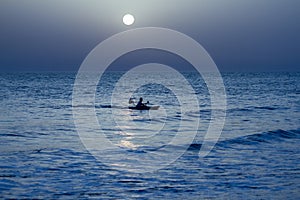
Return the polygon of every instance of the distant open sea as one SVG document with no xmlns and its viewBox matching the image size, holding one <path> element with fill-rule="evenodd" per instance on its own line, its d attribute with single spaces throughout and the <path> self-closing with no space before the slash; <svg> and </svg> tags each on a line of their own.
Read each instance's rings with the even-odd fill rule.
<svg viewBox="0 0 300 200">
<path fill-rule="evenodd" d="M 197 135 L 187 151 L 176 161 L 162 169 L 148 173 L 135 173 L 113 169 L 95 159 L 83 145 L 75 127 L 72 110 L 72 94 L 76 73 L 0 73 L 0 199 L 38 198 L 43 199 L 76 199 L 80 198 L 109 199 L 300 199 L 300 73 L 222 73 L 227 95 L 227 112 L 226 122 L 220 139 L 208 156 L 199 159 L 198 155 L 211 115 L 209 94 L 203 80 L 193 72 L 182 72 L 192 86 L 199 101 L 199 110 L 202 124 Z M 126 108 L 111 107 L 111 95 L 115 84 L 124 72 L 107 72 L 100 81 L 95 98 L 95 110 L 107 137 L 115 144 L 136 152 L 146 152 L 152 145 L 163 145 L 166 135 L 174 135 L 180 120 L 178 109 L 179 103 L 173 93 L 165 87 L 153 84 L 142 86 L 135 91 L 134 96 L 138 98 L 142 96 L 151 103 L 163 106 L 167 116 L 161 114 L 162 109 L 151 111 L 151 120 L 148 111 L 133 111 Z M 155 125 L 163 123 L 167 124 L 163 134 L 158 135 L 149 143 L 140 139 L 152 131 L 146 128 L 149 122 Z M 113 112 L 118 113 L 118 117 L 125 120 L 124 129 L 133 134 L 120 136 L 112 115 Z M 140 128 L 138 131 L 125 124 L 133 119 Z M 189 120 L 194 120 L 194 113 L 189 113 Z M 174 151 L 181 147 L 174 146 Z M 175 80 L 170 79 L 170 84 Z M 137 131 L 139 135 L 133 135 Z"/>
</svg>

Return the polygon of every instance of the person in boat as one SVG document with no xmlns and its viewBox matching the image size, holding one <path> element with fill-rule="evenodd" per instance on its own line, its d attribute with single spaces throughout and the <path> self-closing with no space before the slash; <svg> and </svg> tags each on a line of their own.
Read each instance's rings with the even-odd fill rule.
<svg viewBox="0 0 300 200">
<path fill-rule="evenodd" d="M 143 103 L 143 99 L 144 98 L 140 97 L 139 101 L 136 106 L 138 108 L 140 108 L 145 106 L 147 105 Z"/>
</svg>

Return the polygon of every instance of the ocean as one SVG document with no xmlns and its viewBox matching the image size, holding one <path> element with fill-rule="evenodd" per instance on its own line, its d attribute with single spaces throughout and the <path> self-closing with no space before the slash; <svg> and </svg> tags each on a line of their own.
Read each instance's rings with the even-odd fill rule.
<svg viewBox="0 0 300 200">
<path fill-rule="evenodd" d="M 222 132 L 212 150 L 204 157 L 198 157 L 212 116 L 210 93 L 202 78 L 194 72 L 181 72 L 192 88 L 194 92 L 183 90 L 174 77 L 165 78 L 166 74 L 161 73 L 147 72 L 133 81 L 134 92 L 121 95 L 116 91 L 126 90 L 127 84 L 120 84 L 120 90 L 113 89 L 125 72 L 106 72 L 98 83 L 93 105 L 84 102 L 75 105 L 73 93 L 76 73 L 62 72 L 38 72 L 34 73 L 0 73 L 0 199 L 36 198 L 41 199 L 84 199 L 88 198 L 101 199 L 300 199 L 300 73 L 222 73 L 226 94 L 227 103 L 225 124 Z M 82 118 L 80 122 L 86 125 L 90 134 L 98 133 L 99 129 L 116 149 L 102 149 L 97 157 L 79 132 L 74 113 L 74 107 L 85 115 L 85 110 L 93 110 L 100 126 L 90 126 L 90 117 Z M 159 105 L 160 109 L 147 111 L 129 110 L 126 106 L 130 97 L 142 97 L 152 105 Z M 173 145 L 163 149 L 176 135 L 193 133 L 190 129 L 200 118 L 200 123 L 192 140 L 183 144 L 186 148 L 180 145 Z M 190 111 L 183 113 L 180 108 L 185 100 Z M 145 76 L 154 81 L 150 84 L 142 84 Z M 193 94 L 198 101 L 195 108 L 194 102 L 187 98 Z M 171 157 L 179 152 L 175 160 L 165 163 L 166 158 Z M 166 85 L 155 84 L 159 78 L 166 80 Z M 171 87 L 180 87 L 176 94 L 172 91 Z M 95 138 L 94 145 L 103 144 Z M 154 156 L 150 163 L 152 157 L 142 160 L 148 155 Z M 162 155 L 167 157 L 158 159 Z"/>
</svg>

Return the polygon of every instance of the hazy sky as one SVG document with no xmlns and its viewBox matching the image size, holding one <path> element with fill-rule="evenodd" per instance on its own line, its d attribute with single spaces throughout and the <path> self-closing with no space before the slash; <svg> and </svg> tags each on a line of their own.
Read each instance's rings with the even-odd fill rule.
<svg viewBox="0 0 300 200">
<path fill-rule="evenodd" d="M 133 28 L 150 26 L 170 28 L 185 33 L 202 44 L 214 60 L 221 71 L 300 71 L 300 0 L 294 0 L 165 0 L 42 0 L 0 0 L 0 71 L 76 71 L 88 53 L 100 42 L 114 34 Z M 129 27 L 122 24 L 122 16 L 127 13 L 132 13 L 136 19 L 135 24 Z M 133 55 L 130 59 L 137 59 Z"/>
</svg>

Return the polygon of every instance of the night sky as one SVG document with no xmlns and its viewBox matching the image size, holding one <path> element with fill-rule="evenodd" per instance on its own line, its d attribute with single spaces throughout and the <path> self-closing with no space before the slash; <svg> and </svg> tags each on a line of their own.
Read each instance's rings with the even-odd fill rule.
<svg viewBox="0 0 300 200">
<path fill-rule="evenodd" d="M 76 71 L 89 52 L 99 43 L 112 35 L 129 29 L 143 27 L 164 27 L 179 31 L 198 41 L 209 53 L 221 71 L 300 71 L 300 0 L 253 0 L 249 1 L 233 0 L 53 0 L 49 1 L 33 0 L 0 0 L 0 71 Z M 135 16 L 135 23 L 131 26 L 127 26 L 122 23 L 122 16 L 128 12 Z M 145 51 L 129 55 L 124 61 L 141 59 L 140 55 L 149 53 Z M 152 52 L 150 54 L 159 61 L 162 56 L 158 56 L 161 52 Z M 122 71 L 122 62 L 118 62 L 118 66 Z"/>
</svg>

